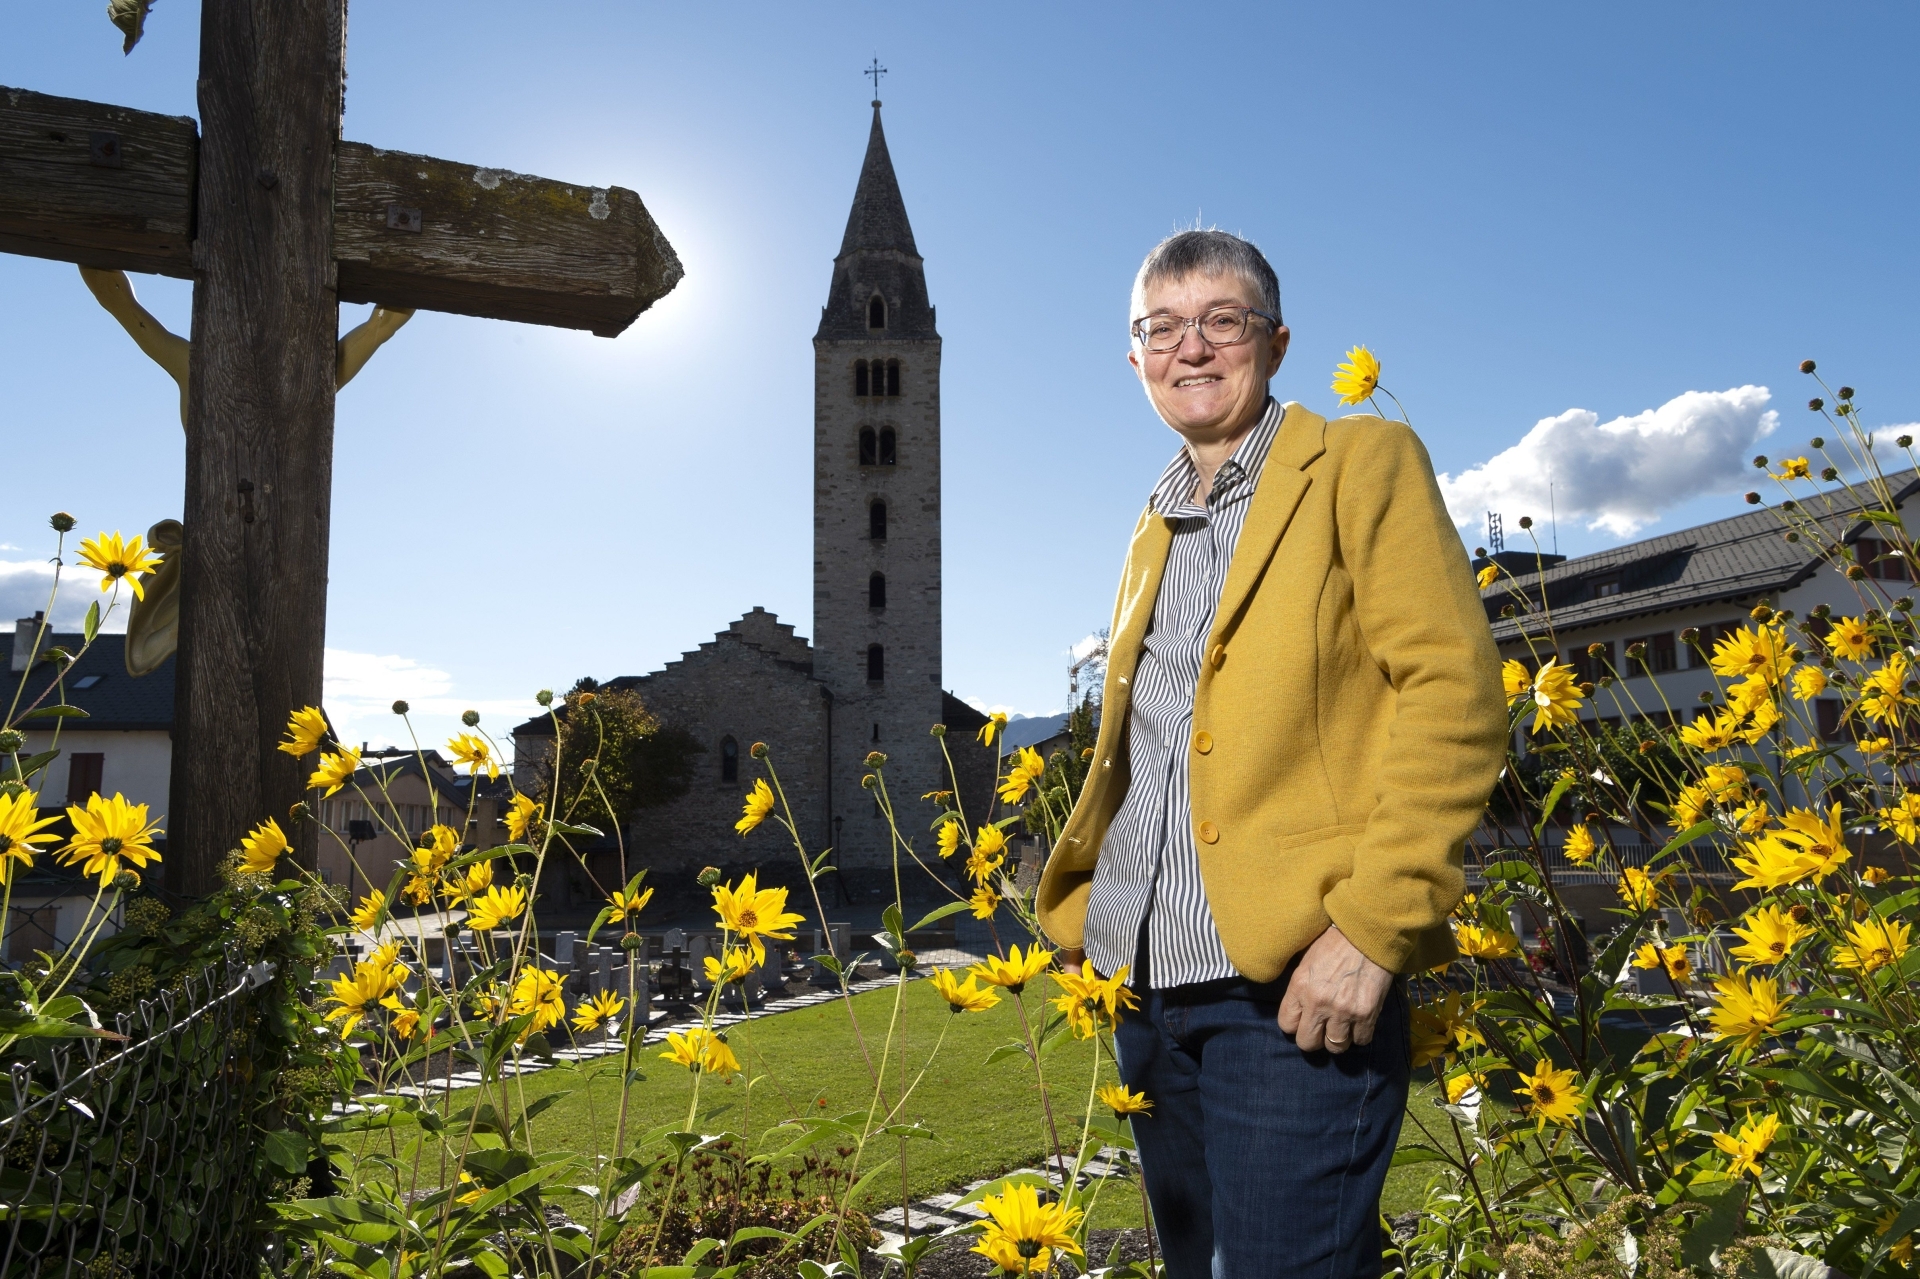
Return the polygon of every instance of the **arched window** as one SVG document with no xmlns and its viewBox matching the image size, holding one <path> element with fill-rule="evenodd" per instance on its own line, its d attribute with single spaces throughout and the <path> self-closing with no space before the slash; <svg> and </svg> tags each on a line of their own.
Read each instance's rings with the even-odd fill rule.
<svg viewBox="0 0 1920 1279">
<path fill-rule="evenodd" d="M 868 311 L 868 328 L 873 329 L 884 329 L 886 325 L 886 304 L 883 298 L 876 294 L 869 302 Z"/>
<path fill-rule="evenodd" d="M 869 364 L 867 360 L 862 359 L 855 362 L 854 371 L 854 393 L 856 397 L 866 397 L 870 395 Z"/>
<path fill-rule="evenodd" d="M 898 396 L 900 392 L 900 365 L 898 359 L 887 359 L 885 366 L 885 395 L 890 396 Z M 879 361 L 875 361 L 876 373 L 874 393 L 880 394 L 877 374 Z"/>
<path fill-rule="evenodd" d="M 870 528 L 869 535 L 871 540 L 885 540 L 887 536 L 887 508 L 884 500 L 875 500 L 870 507 Z"/>
<path fill-rule="evenodd" d="M 859 464 L 863 466 L 878 465 L 880 453 L 876 435 L 873 429 L 869 427 L 860 429 L 858 438 L 859 442 Z M 890 444 L 891 438 L 890 430 L 887 434 Z"/>
<path fill-rule="evenodd" d="M 887 603 L 886 588 L 886 580 L 884 574 L 876 572 L 870 575 L 869 586 L 869 607 L 877 609 L 884 609 Z"/>
<path fill-rule="evenodd" d="M 888 427 L 881 430 L 878 437 L 877 459 L 879 465 L 891 466 L 896 464 L 896 434 L 894 428 Z"/>
<path fill-rule="evenodd" d="M 884 651 L 882 646 L 878 644 L 868 646 L 867 655 L 867 677 L 869 682 L 882 682 L 884 678 Z"/>
<path fill-rule="evenodd" d="M 722 782 L 737 782 L 739 778 L 739 751 L 736 739 L 731 736 L 725 736 L 720 745 L 721 777 Z"/>
</svg>

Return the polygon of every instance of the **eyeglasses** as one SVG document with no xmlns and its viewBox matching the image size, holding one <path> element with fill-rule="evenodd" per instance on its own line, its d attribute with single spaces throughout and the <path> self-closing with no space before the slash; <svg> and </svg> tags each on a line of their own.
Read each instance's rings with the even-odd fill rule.
<svg viewBox="0 0 1920 1279">
<path fill-rule="evenodd" d="M 1251 316 L 1256 315 L 1268 321 L 1277 329 L 1281 321 L 1277 316 L 1246 306 L 1224 306 L 1211 309 L 1198 317 L 1191 318 L 1168 314 L 1151 315 L 1134 321 L 1130 327 L 1133 337 L 1152 353 L 1172 352 L 1182 344 L 1188 327 L 1196 328 L 1205 342 L 1212 347 L 1230 346 L 1246 339 Z"/>
</svg>

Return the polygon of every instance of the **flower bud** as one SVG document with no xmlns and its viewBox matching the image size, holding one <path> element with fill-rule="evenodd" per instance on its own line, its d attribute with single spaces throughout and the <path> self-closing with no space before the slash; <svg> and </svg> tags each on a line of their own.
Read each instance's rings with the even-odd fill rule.
<svg viewBox="0 0 1920 1279">
<path fill-rule="evenodd" d="M 763 760 L 768 757 L 770 751 L 768 745 L 764 742 L 757 741 L 751 744 L 749 752 L 750 756 L 757 760 Z"/>
<path fill-rule="evenodd" d="M 1614 679 L 1612 675 L 1602 675 L 1597 682 L 1600 688 L 1607 688 L 1612 686 Z"/>
<path fill-rule="evenodd" d="M 1913 436 L 1904 434 L 1896 438 L 1896 445 L 1903 449 L 1911 447 L 1913 440 Z"/>
<path fill-rule="evenodd" d="M 645 938 L 640 934 L 633 932 L 628 932 L 622 936 L 619 944 L 622 949 L 630 953 L 641 949 L 645 944 Z"/>
<path fill-rule="evenodd" d="M 697 882 L 703 887 L 710 888 L 719 883 L 722 877 L 722 873 L 718 868 L 711 866 L 706 866 L 698 873 Z"/>
<path fill-rule="evenodd" d="M 929 729 L 929 734 L 937 738 L 944 738 L 947 732 L 947 728 L 945 724 L 935 723 Z"/>
<path fill-rule="evenodd" d="M 874 774 L 864 774 L 861 780 L 861 784 L 864 789 L 873 790 L 876 788 L 878 780 Z"/>
<path fill-rule="evenodd" d="M 1484 547 L 1476 547 L 1473 552 L 1474 559 L 1486 559 L 1487 553 Z"/>
<path fill-rule="evenodd" d="M 1828 604 L 1822 603 L 1814 606 L 1810 611 L 1809 616 L 1815 619 L 1823 620 L 1831 616 L 1831 609 Z"/>
<path fill-rule="evenodd" d="M 1760 493 L 1753 491 L 1749 491 L 1744 495 L 1746 503 L 1752 505 L 1757 505 L 1761 503 L 1762 499 Z"/>
<path fill-rule="evenodd" d="M 598 763 L 597 758 L 589 758 L 582 761 L 581 767 L 584 773 L 589 774 L 593 773 L 597 768 Z"/>
<path fill-rule="evenodd" d="M 888 757 L 883 752 L 874 751 L 868 753 L 864 761 L 864 765 L 869 768 L 878 769 L 886 765 Z"/>
<path fill-rule="evenodd" d="M 1644 658 L 1646 651 L 1646 646 L 1644 642 L 1637 641 L 1628 645 L 1624 653 L 1631 660 L 1640 660 Z"/>
<path fill-rule="evenodd" d="M 1828 482 L 1832 482 L 1838 478 L 1838 473 L 1837 468 L 1831 467 L 1827 467 L 1822 469 L 1821 476 L 1822 480 Z"/>
<path fill-rule="evenodd" d="M 398 716 L 404 716 L 408 714 L 410 710 L 409 704 L 405 700 L 401 699 L 393 701 L 391 709 L 393 713 Z"/>
<path fill-rule="evenodd" d="M 1878 623 L 1884 619 L 1884 616 L 1879 609 L 1868 609 L 1864 615 L 1864 619 L 1870 624 Z"/>
<path fill-rule="evenodd" d="M 895 958 L 897 962 L 903 970 L 911 971 L 918 963 L 917 955 L 912 950 L 904 949 L 896 953 Z"/>
<path fill-rule="evenodd" d="M 1907 613 L 1911 611 L 1914 605 L 1913 599 L 1903 596 L 1893 602 L 1891 607 L 1895 610 L 1902 613 Z"/>
<path fill-rule="evenodd" d="M 1804 374 L 1811 374 L 1815 372 L 1816 368 L 1815 362 L 1810 359 L 1802 361 L 1799 367 L 1800 371 Z"/>
<path fill-rule="evenodd" d="M 123 868 L 115 877 L 112 882 L 114 888 L 123 892 L 133 891 L 141 886 L 141 877 L 135 870 Z"/>
<path fill-rule="evenodd" d="M 1757 455 L 1752 462 L 1755 468 L 1765 470 L 1769 463 L 1768 458 L 1764 455 Z"/>
<path fill-rule="evenodd" d="M 291 822 L 298 824 L 313 819 L 313 813 L 308 803 L 304 801 L 295 802 L 289 809 L 288 815 Z"/>
<path fill-rule="evenodd" d="M 1808 401 L 1808 407 L 1810 411 L 1819 412 L 1824 408 L 1824 401 L 1818 397 L 1814 397 Z"/>
<path fill-rule="evenodd" d="M 1852 387 L 1843 385 L 1838 391 L 1839 398 L 1843 400 L 1851 400 L 1855 393 Z"/>
<path fill-rule="evenodd" d="M 1593 694 L 1595 689 L 1594 683 L 1590 681 L 1583 681 L 1578 684 L 1578 687 L 1584 697 L 1590 698 Z"/>
<path fill-rule="evenodd" d="M 544 708 L 550 707 L 554 696 L 552 690 L 543 688 L 536 693 L 535 698 L 537 704 Z"/>
<path fill-rule="evenodd" d="M 1800 539 L 1799 534 L 1793 531 L 1789 531 L 1784 536 L 1785 540 L 1790 543 L 1797 543 Z"/>
<path fill-rule="evenodd" d="M 25 746 L 25 734 L 15 729 L 0 730 L 0 754 L 16 754 Z"/>
<path fill-rule="evenodd" d="M 1804 904 L 1797 903 L 1789 908 L 1788 913 L 1794 922 L 1804 924 L 1811 918 L 1811 909 Z"/>
<path fill-rule="evenodd" d="M 1845 576 L 1850 580 L 1857 581 L 1864 580 L 1867 575 L 1866 570 L 1858 564 L 1848 566 L 1845 572 Z"/>
<path fill-rule="evenodd" d="M 1587 648 L 1587 653 L 1589 657 L 1597 658 L 1604 657 L 1607 651 L 1606 644 L 1599 642 L 1591 643 Z"/>
<path fill-rule="evenodd" d="M 470 709 L 463 712 L 461 716 L 461 722 L 468 727 L 477 727 L 480 721 L 480 714 L 475 710 Z"/>
<path fill-rule="evenodd" d="M 1500 611 L 1500 617 L 1504 619 L 1510 619 L 1516 616 L 1516 609 L 1514 605 L 1510 604 L 1505 604 Z"/>
<path fill-rule="evenodd" d="M 1093 747 L 1083 748 L 1080 754 L 1081 761 L 1091 761 L 1094 757 L 1095 753 Z"/>
<path fill-rule="evenodd" d="M 1824 449 L 1824 437 L 1816 436 L 1810 440 L 1810 447 L 1815 450 Z"/>
<path fill-rule="evenodd" d="M 1701 704 L 1706 705 L 1714 704 L 1715 696 L 1712 690 L 1706 690 L 1698 694 L 1698 699 Z"/>
<path fill-rule="evenodd" d="M 534 878 L 532 874 L 527 872 L 522 872 L 514 878 L 513 886 L 524 891 L 532 887 L 534 883 Z"/>
<path fill-rule="evenodd" d="M 1781 503 L 1781 509 L 1788 511 L 1794 510 L 1798 508 L 1798 503 L 1791 499 L 1787 499 Z"/>
<path fill-rule="evenodd" d="M 1657 743 L 1653 741 L 1641 741 L 1638 745 L 1638 750 L 1640 754 L 1648 754 L 1657 749 Z"/>
<path fill-rule="evenodd" d="M 67 512 L 56 512 L 49 520 L 50 526 L 57 532 L 64 533 L 73 529 L 76 524 L 75 518 Z"/>
<path fill-rule="evenodd" d="M 1523 516 L 1518 520 L 1518 525 L 1521 529 L 1526 530 L 1532 527 L 1533 522 L 1530 516 Z"/>
<path fill-rule="evenodd" d="M 1750 618 L 1758 622 L 1765 623 L 1773 618 L 1773 611 L 1767 604 L 1762 603 L 1755 606 L 1750 612 Z"/>
<path fill-rule="evenodd" d="M 1682 630 L 1679 637 L 1682 643 L 1691 645 L 1697 642 L 1699 638 L 1699 632 L 1697 628 L 1688 627 Z"/>
<path fill-rule="evenodd" d="M 595 697 L 595 693 L 588 691 L 583 691 L 573 695 L 572 701 L 577 705 L 584 707 L 591 704 Z"/>
</svg>

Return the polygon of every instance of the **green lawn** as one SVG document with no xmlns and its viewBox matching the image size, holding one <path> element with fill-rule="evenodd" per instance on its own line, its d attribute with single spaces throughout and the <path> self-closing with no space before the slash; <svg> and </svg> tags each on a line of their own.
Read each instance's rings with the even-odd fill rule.
<svg viewBox="0 0 1920 1279">
<path fill-rule="evenodd" d="M 985 1013 L 954 1015 L 927 982 L 914 982 L 904 992 L 886 1092 L 897 1101 L 903 1044 L 907 1080 L 915 1086 L 899 1114 L 932 1130 L 934 1139 L 906 1142 L 908 1192 L 916 1198 L 1041 1161 L 1050 1145 L 1032 1070 L 1022 1054 L 987 1063 L 991 1050 L 1020 1038 L 1020 1015 L 1010 998 Z M 702 1081 L 696 1127 L 703 1133 L 740 1132 L 759 1142 L 767 1131 L 795 1117 L 864 1114 L 873 1094 L 866 1056 L 878 1058 L 896 1002 L 890 988 L 854 997 L 861 1035 L 856 1038 L 845 1004 L 834 1001 L 731 1027 L 727 1036 L 753 1082 Z M 620 1090 L 619 1057 L 555 1068 L 508 1082 L 528 1102 L 557 1091 L 568 1094 L 534 1119 L 531 1134 L 536 1150 L 610 1155 Z M 663 1125 L 682 1126 L 692 1097 L 693 1077 L 649 1046 L 637 1064 L 646 1077 L 632 1087 L 627 1122 L 629 1142 Z M 1065 1042 L 1044 1058 L 1062 1142 L 1072 1145 L 1086 1111 L 1095 1057 L 1090 1042 Z M 1095 1226 L 1139 1225 L 1138 1191 L 1115 1182 L 1094 1207 Z M 1389 1180 L 1385 1208 L 1390 1214 L 1417 1207 L 1432 1166 L 1396 1168 Z M 408 1147 L 419 1130 L 398 1126 L 354 1136 L 360 1153 L 410 1161 Z M 1042 980 L 1024 994 L 1028 1016 L 1040 1022 L 1052 985 Z M 898 1165 L 901 1143 L 888 1141 L 869 1148 L 866 1167 L 880 1161 Z M 900 1182 L 887 1176 L 879 1203 L 899 1202 Z M 1114 1080 L 1113 1065 L 1102 1053 L 1100 1083 Z M 1424 1098 L 1417 1093 L 1412 1104 L 1443 1120 Z M 440 1152 L 433 1150 L 422 1167 L 438 1169 Z M 473 1093 L 454 1093 L 455 1106 L 466 1105 Z"/>
</svg>

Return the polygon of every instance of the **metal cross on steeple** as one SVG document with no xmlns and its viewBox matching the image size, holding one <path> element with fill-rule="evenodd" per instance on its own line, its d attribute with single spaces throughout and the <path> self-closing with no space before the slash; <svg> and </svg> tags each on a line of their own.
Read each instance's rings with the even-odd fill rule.
<svg viewBox="0 0 1920 1279">
<path fill-rule="evenodd" d="M 873 80 L 874 92 L 874 97 L 878 99 L 878 83 L 880 78 L 888 73 L 888 69 L 880 64 L 876 56 L 873 60 L 871 66 L 862 73 Z"/>
</svg>

